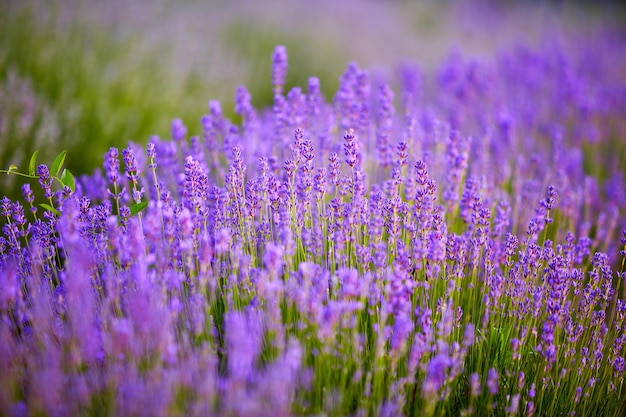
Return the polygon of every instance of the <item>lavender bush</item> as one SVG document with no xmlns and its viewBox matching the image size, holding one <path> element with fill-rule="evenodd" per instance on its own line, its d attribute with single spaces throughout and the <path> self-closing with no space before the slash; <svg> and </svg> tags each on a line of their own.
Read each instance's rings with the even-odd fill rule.
<svg viewBox="0 0 626 417">
<path fill-rule="evenodd" d="M 62 169 L 64 154 L 49 168 L 32 160 L 28 175 L 39 179 L 47 203 L 38 206 L 28 183 L 23 188 L 26 206 L 5 197 L 0 203 L 1 215 L 6 219 L 0 244 L 0 415 L 202 415 L 250 416 L 325 415 L 623 415 L 626 411 L 625 369 L 626 313 L 623 291 L 626 252 L 625 127 L 626 90 L 623 75 L 624 62 L 617 43 L 605 39 L 583 53 L 553 46 L 509 51 L 494 62 L 471 61 L 456 55 L 443 64 L 434 83 L 412 66 L 401 67 L 395 86 L 350 63 L 331 101 L 321 96 L 319 79 L 311 77 L 307 89 L 284 90 L 288 51 L 278 46 L 272 58 L 273 109 L 254 109 L 248 89 L 240 86 L 235 97 L 240 126 L 224 118 L 219 102 L 210 102 L 198 136 L 191 136 L 181 120 L 173 121 L 169 140 L 153 136 L 145 148 L 131 143 L 124 149 L 110 148 L 102 170 L 76 179 Z"/>
</svg>

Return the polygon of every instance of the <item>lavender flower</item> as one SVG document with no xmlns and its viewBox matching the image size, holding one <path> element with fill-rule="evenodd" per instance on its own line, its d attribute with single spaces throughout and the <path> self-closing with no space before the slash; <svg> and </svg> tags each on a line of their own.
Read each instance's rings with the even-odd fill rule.
<svg viewBox="0 0 626 417">
<path fill-rule="evenodd" d="M 49 199 L 53 198 L 53 193 L 51 188 L 52 184 L 52 178 L 50 177 L 50 173 L 47 166 L 42 164 L 38 166 L 36 172 L 38 177 L 39 177 L 38 181 L 44 192 L 44 198 Z"/>
<path fill-rule="evenodd" d="M 320 82 L 317 77 L 311 77 L 308 82 L 308 86 L 307 103 L 308 107 L 309 119 L 314 120 L 313 118 L 320 114 L 321 110 L 320 106 L 322 99 L 321 95 Z"/>
<path fill-rule="evenodd" d="M 488 373 L 487 382 L 486 384 L 490 394 L 495 396 L 498 392 L 499 388 L 499 377 L 498 373 L 495 369 L 491 368 Z"/>
<path fill-rule="evenodd" d="M 282 266 L 283 260 L 282 262 L 283 250 L 278 246 L 271 243 L 267 245 L 263 259 L 264 264 L 267 269 L 271 275 L 276 275 L 279 271 Z"/>
<path fill-rule="evenodd" d="M 181 142 L 186 138 L 187 134 L 187 127 L 183 123 L 182 119 L 173 119 L 171 126 L 171 135 L 174 142 Z"/>
<path fill-rule="evenodd" d="M 393 103 L 393 93 L 390 87 L 385 83 L 380 89 L 379 99 L 378 122 L 376 140 L 376 145 L 379 162 L 383 167 L 390 165 L 391 161 L 390 146 L 388 142 L 392 132 L 394 112 Z"/>
<path fill-rule="evenodd" d="M 185 171 L 184 173 L 185 177 L 184 196 L 190 208 L 197 212 L 203 204 L 208 192 L 209 187 L 208 178 L 200 166 L 199 162 L 195 160 L 191 157 L 187 157 L 185 161 Z"/>
<path fill-rule="evenodd" d="M 474 373 L 470 375 L 470 390 L 471 396 L 475 397 L 480 395 L 481 391 L 480 376 L 476 373 Z"/>
<path fill-rule="evenodd" d="M 140 172 L 137 165 L 137 162 L 132 149 L 130 148 L 125 148 L 122 152 L 124 162 L 125 166 L 125 172 L 126 176 L 132 183 L 136 185 L 139 178 Z"/>
<path fill-rule="evenodd" d="M 24 199 L 30 206 L 30 207 L 29 211 L 34 214 L 36 213 L 37 209 L 33 204 L 35 200 L 32 190 L 29 183 L 25 183 L 21 188 Z"/>
<path fill-rule="evenodd" d="M 287 72 L 287 52 L 285 46 L 277 46 L 274 51 L 272 58 L 272 83 L 274 87 L 274 95 L 281 95 L 282 91 L 284 85 Z"/>
<path fill-rule="evenodd" d="M 346 162 L 350 168 L 354 168 L 357 163 L 358 159 L 358 145 L 356 142 L 354 131 L 353 129 L 345 132 L 344 139 L 345 143 L 344 144 L 344 151 L 346 158 Z"/>
<path fill-rule="evenodd" d="M 441 388 L 445 381 L 447 369 L 450 365 L 450 358 L 444 353 L 440 353 L 435 356 L 429 362 L 425 380 L 424 380 L 422 388 L 424 395 L 429 396 L 435 395 Z"/>
<path fill-rule="evenodd" d="M 25 206 L 6 197 L 0 199 L 0 340 L 0 387 L 0 414 L 80 414 L 283 415 L 301 414 L 364 415 L 375 411 L 393 414 L 582 414 L 601 407 L 608 415 L 619 414 L 622 402 L 621 380 L 626 370 L 626 303 L 616 280 L 623 280 L 626 234 L 618 234 L 624 219 L 619 140 L 623 50 L 598 55 L 595 43 L 588 52 L 552 47 L 503 53 L 495 62 L 467 61 L 458 56 L 445 63 L 440 83 L 422 91 L 414 69 L 404 76 L 400 90 L 392 91 L 393 84 L 350 63 L 331 104 L 321 95 L 319 79 L 310 78 L 306 95 L 298 86 L 285 93 L 287 50 L 279 46 L 272 57 L 273 108 L 254 109 L 246 86 L 235 90 L 235 109 L 242 126 L 229 120 L 215 100 L 198 126 L 187 129 L 179 119 L 173 121 L 171 139 L 150 138 L 145 151 L 131 144 L 122 151 L 125 175 L 121 176 L 117 148 L 111 148 L 95 175 L 76 177 L 76 191 L 67 191 L 67 173 L 41 165 L 35 170 L 48 202 L 41 205 L 27 183 L 21 191 L 30 208 L 43 207 L 43 214 L 25 218 Z M 595 128 L 593 153 L 579 130 Z M 393 96 L 401 97 L 403 120 L 396 119 Z M 543 199 L 541 186 L 550 180 Z"/>
</svg>

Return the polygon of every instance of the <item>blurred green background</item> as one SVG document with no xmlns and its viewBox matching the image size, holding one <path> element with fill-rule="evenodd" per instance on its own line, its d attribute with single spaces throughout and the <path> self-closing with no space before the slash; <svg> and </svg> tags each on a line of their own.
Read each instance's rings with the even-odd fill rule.
<svg viewBox="0 0 626 417">
<path fill-rule="evenodd" d="M 67 166 L 74 174 L 89 173 L 101 165 L 103 155 L 110 146 L 124 147 L 129 141 L 145 143 L 153 133 L 168 138 L 171 119 L 182 118 L 193 135 L 200 132 L 199 118 L 207 111 L 208 100 L 219 100 L 226 115 L 233 117 L 233 95 L 237 85 L 247 85 L 256 107 L 271 105 L 270 55 L 277 44 L 287 45 L 289 60 L 287 88 L 297 85 L 306 88 L 308 77 L 317 75 L 327 98 L 331 98 L 348 62 L 355 61 L 375 74 L 388 77 L 396 64 L 409 59 L 428 71 L 444 59 L 453 48 L 469 55 L 492 55 L 494 51 L 517 43 L 532 44 L 540 42 L 546 31 L 590 30 L 611 24 L 619 28 L 624 16 L 623 10 L 611 2 L 592 7 L 584 3 L 547 2 L 443 1 L 389 1 L 375 0 L 315 1 L 186 1 L 161 0 L 137 2 L 111 1 L 0 1 L 0 168 L 15 164 L 25 173 L 31 152 L 40 148 L 39 161 L 49 163 L 61 150 L 68 149 Z M 0 194 L 18 198 L 21 181 L 15 176 L 0 177 Z"/>
</svg>

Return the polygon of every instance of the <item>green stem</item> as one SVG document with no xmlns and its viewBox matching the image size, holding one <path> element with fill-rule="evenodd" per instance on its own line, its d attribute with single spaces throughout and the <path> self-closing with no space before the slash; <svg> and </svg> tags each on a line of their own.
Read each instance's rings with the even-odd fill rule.
<svg viewBox="0 0 626 417">
<path fill-rule="evenodd" d="M 10 174 L 21 176 L 26 178 L 37 179 L 39 178 L 39 176 L 26 174 L 22 173 L 21 172 L 9 169 L 10 170 L 0 170 L 0 174 L 6 173 L 8 175 L 12 175 Z M 57 177 L 53 177 L 51 178 L 55 178 Z"/>
</svg>

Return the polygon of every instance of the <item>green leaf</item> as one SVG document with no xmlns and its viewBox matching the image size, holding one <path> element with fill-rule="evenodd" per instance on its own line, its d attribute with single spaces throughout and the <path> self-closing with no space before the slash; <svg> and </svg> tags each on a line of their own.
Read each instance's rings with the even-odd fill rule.
<svg viewBox="0 0 626 417">
<path fill-rule="evenodd" d="M 29 175 L 34 176 L 36 173 L 36 163 L 39 150 L 35 150 L 30 159 L 29 166 Z"/>
<path fill-rule="evenodd" d="M 6 170 L 8 176 L 11 172 L 19 170 L 17 169 L 19 168 L 15 165 L 13 164 L 11 165 L 10 165 L 7 171 Z"/>
<path fill-rule="evenodd" d="M 141 202 L 130 206 L 131 217 L 132 216 L 136 215 L 143 210 L 148 206 L 148 202 Z"/>
<path fill-rule="evenodd" d="M 68 169 L 64 169 L 61 176 L 60 180 L 64 186 L 68 186 L 71 190 L 73 192 L 75 192 L 75 180 L 73 175 Z"/>
<path fill-rule="evenodd" d="M 65 160 L 67 152 L 68 151 L 64 150 L 54 159 L 51 169 L 51 175 L 57 177 Z"/>
<path fill-rule="evenodd" d="M 40 203 L 39 205 L 46 210 L 47 210 L 55 214 L 55 215 L 59 215 L 61 214 L 60 211 L 48 204 L 44 203 Z"/>
</svg>

